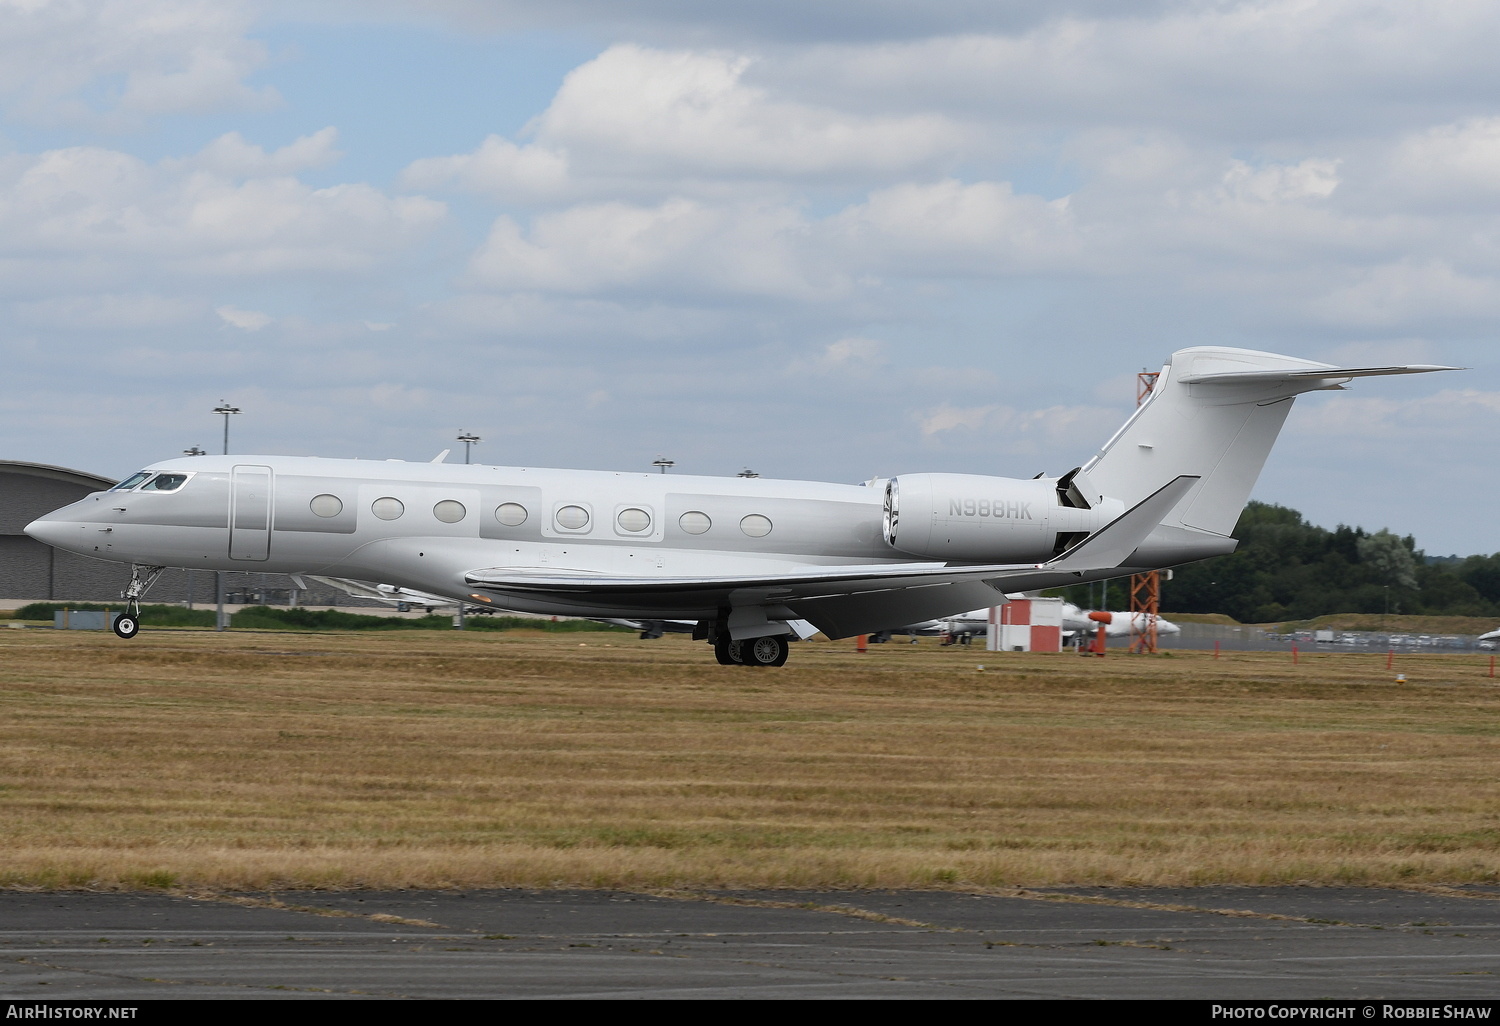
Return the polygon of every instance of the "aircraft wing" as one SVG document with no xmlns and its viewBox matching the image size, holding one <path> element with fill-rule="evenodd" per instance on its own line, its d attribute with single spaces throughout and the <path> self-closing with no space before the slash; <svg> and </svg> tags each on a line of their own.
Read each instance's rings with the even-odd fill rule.
<svg viewBox="0 0 1500 1026">
<path fill-rule="evenodd" d="M 833 637 L 891 627 L 1002 602 L 1003 593 L 1068 583 L 1075 573 L 1119 567 L 1200 479 L 1181 475 L 1093 535 L 1048 563 L 955 566 L 943 563 L 919 563 L 806 566 L 743 575 L 663 576 L 616 575 L 580 570 L 514 567 L 475 570 L 465 575 L 469 585 L 511 594 L 535 594 L 648 610 L 779 605 Z"/>
</svg>

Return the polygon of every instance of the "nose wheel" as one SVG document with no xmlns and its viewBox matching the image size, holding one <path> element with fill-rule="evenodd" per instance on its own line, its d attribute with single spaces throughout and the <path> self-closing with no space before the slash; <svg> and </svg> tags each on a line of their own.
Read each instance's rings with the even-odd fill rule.
<svg viewBox="0 0 1500 1026">
<path fill-rule="evenodd" d="M 156 581 L 165 568 L 161 566 L 133 564 L 131 579 L 122 595 L 126 600 L 126 611 L 116 618 L 112 625 L 113 632 L 122 639 L 132 639 L 140 632 L 140 613 L 139 600 Z"/>
</svg>

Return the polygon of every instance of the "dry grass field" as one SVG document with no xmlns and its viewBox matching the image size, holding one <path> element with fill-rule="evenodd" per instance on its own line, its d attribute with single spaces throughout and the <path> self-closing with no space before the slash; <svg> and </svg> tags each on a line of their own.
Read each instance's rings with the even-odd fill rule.
<svg viewBox="0 0 1500 1026">
<path fill-rule="evenodd" d="M 798 644 L 784 671 L 717 667 L 705 645 L 604 634 L 308 634 L 150 630 L 129 643 L 102 633 L 0 629 L 0 886 L 29 887 L 855 886 L 968 887 L 1102 883 L 1453 883 L 1500 880 L 1500 691 L 1481 656 L 1397 656 L 1410 683 L 1396 685 L 1380 654 L 1290 656 L 1279 653 L 1078 658 L 891 643 L 857 655 L 851 642 Z"/>
</svg>

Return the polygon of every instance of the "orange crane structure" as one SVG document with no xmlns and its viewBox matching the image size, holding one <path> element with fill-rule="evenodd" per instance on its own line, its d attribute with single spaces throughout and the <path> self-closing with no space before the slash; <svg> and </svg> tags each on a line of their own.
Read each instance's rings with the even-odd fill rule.
<svg viewBox="0 0 1500 1026">
<path fill-rule="evenodd" d="M 1158 629 L 1161 573 L 1156 570 L 1148 573 L 1132 575 L 1130 579 L 1129 613 L 1130 617 L 1130 652 L 1155 654 L 1158 650 Z M 1137 376 L 1137 406 L 1142 405 L 1150 395 L 1159 377 L 1159 372 L 1142 371 Z"/>
</svg>

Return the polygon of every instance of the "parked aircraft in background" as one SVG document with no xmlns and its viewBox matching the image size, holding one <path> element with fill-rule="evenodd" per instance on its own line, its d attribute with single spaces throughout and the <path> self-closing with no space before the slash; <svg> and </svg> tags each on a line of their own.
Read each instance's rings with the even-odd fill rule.
<svg viewBox="0 0 1500 1026">
<path fill-rule="evenodd" d="M 906 474 L 861 485 L 275 456 L 193 456 L 156 463 L 117 485 L 32 522 L 26 533 L 57 548 L 134 564 L 118 634 L 130 637 L 138 627 L 138 601 L 164 567 L 294 573 L 372 581 L 502 608 L 585 617 L 695 621 L 694 636 L 712 643 L 720 663 L 781 665 L 801 621 L 833 638 L 885 630 L 996 604 L 1004 593 L 1045 589 L 1151 570 L 1233 551 L 1232 530 L 1296 395 L 1363 377 L 1448 369 L 1430 366 L 1342 367 L 1247 350 L 1197 346 L 1172 355 L 1148 399 L 1090 460 L 1059 477 L 1027 480 L 956 474 Z"/>
<path fill-rule="evenodd" d="M 1062 632 L 1065 640 L 1080 632 L 1092 636 L 1102 625 L 1107 637 L 1124 637 L 1131 635 L 1133 619 L 1146 614 L 1116 611 L 1111 613 L 1111 620 L 1102 624 L 1089 618 L 1090 611 L 1064 601 L 1062 608 Z M 962 639 L 987 633 L 991 608 L 970 611 L 950 617 L 906 627 L 894 632 L 927 636 L 945 636 Z M 1158 616 L 1157 629 L 1159 635 L 1171 635 L 1181 633 L 1181 627 Z M 1008 599 L 1021 597 L 1009 594 Z"/>
<path fill-rule="evenodd" d="M 1476 640 L 1477 647 L 1491 649 L 1500 648 L 1500 629 L 1480 635 Z"/>
</svg>

